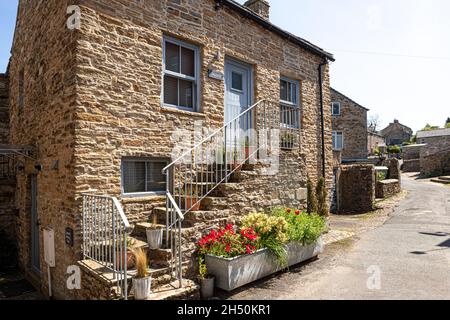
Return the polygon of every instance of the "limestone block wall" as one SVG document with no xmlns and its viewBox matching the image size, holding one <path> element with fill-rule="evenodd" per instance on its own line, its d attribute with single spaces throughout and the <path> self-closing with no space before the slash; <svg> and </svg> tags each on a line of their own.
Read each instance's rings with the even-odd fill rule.
<svg viewBox="0 0 450 320">
<path fill-rule="evenodd" d="M 339 170 L 338 177 L 339 175 L 337 190 L 337 211 L 339 214 L 364 213 L 373 210 L 375 198 L 375 183 L 376 179 L 375 174 L 375 167 L 372 165 L 357 164 L 359 165 L 343 165 Z"/>
<path fill-rule="evenodd" d="M 9 72 L 10 94 L 10 143 L 17 145 L 31 145 L 36 147 L 37 151 L 35 155 L 36 161 L 21 159 L 25 163 L 26 169 L 20 172 L 17 178 L 16 205 L 18 210 L 17 233 L 21 269 L 34 278 L 44 294 L 48 292 L 46 266 L 44 262 L 42 228 L 51 227 L 55 230 L 56 267 L 52 269 L 53 292 L 56 298 L 64 298 L 70 296 L 66 284 L 67 276 L 66 271 L 68 266 L 74 264 L 79 258 L 80 238 L 75 239 L 76 248 L 66 245 L 64 239 L 65 229 L 70 226 L 78 236 L 80 225 L 80 213 L 75 203 L 74 155 L 75 105 L 75 93 L 76 81 L 75 72 L 76 32 L 66 28 L 67 8 L 70 3 L 66 0 L 26 1 L 21 0 L 19 4 L 18 17 Z M 30 251 L 31 243 L 31 224 L 30 175 L 37 175 L 37 210 L 40 223 L 39 231 L 41 272 L 32 272 Z M 23 106 L 19 102 L 19 91 L 23 91 Z M 42 164 L 42 171 L 35 170 L 35 164 Z"/>
<path fill-rule="evenodd" d="M 366 159 L 368 155 L 367 117 L 367 112 L 368 110 L 360 106 L 342 94 L 331 88 L 331 102 L 340 102 L 341 106 L 341 114 L 332 117 L 332 123 L 333 131 L 338 131 L 343 133 L 343 142 L 342 159 L 344 160 L 359 159 Z"/>
<path fill-rule="evenodd" d="M 427 140 L 427 144 L 421 149 L 420 156 L 420 167 L 421 175 L 428 177 L 434 176 L 438 176 L 450 174 L 450 136 L 445 137 L 439 137 L 432 139 Z"/>
<path fill-rule="evenodd" d="M 232 57 L 252 65 L 254 77 L 254 102 L 263 99 L 278 100 L 281 74 L 301 81 L 302 116 L 300 136 L 301 146 L 292 152 L 293 156 L 305 160 L 295 166 L 303 166 L 303 176 L 309 175 L 314 181 L 321 174 L 319 93 L 317 69 L 322 59 L 276 35 L 269 33 L 260 26 L 226 7 L 215 11 L 215 1 L 181 1 L 182 6 L 173 1 L 150 1 L 131 3 L 127 1 L 122 1 L 91 0 L 79 2 L 82 12 L 77 52 L 77 118 L 75 152 L 76 186 L 77 194 L 87 191 L 120 195 L 120 167 L 122 158 L 128 156 L 170 159 L 171 152 L 176 142 L 172 134 L 182 128 L 192 133 L 196 121 L 201 121 L 204 128 L 218 128 L 224 124 L 224 82 L 208 77 L 208 69 L 224 72 L 225 57 Z M 199 46 L 201 53 L 201 109 L 199 113 L 186 112 L 161 106 L 162 66 L 162 42 L 165 34 Z M 154 206 L 162 201 L 160 197 L 144 199 L 121 199 L 131 220 L 135 221 L 146 219 Z M 331 112 L 327 107 L 325 115 L 327 182 L 332 187 Z M 325 107 L 330 103 L 328 66 L 324 72 Z"/>
</svg>

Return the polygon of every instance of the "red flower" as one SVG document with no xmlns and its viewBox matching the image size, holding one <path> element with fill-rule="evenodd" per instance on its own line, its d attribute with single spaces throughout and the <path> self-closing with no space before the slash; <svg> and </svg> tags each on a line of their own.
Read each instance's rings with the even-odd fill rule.
<svg viewBox="0 0 450 320">
<path fill-rule="evenodd" d="M 300 211 L 298 210 L 296 210 L 295 213 L 295 215 L 298 215 L 296 216 L 300 215 Z"/>
<path fill-rule="evenodd" d="M 226 248 L 226 252 L 229 253 L 231 252 L 231 248 L 230 245 L 227 245 Z"/>
<path fill-rule="evenodd" d="M 290 214 L 292 210 L 289 208 L 285 211 L 289 214 Z"/>
</svg>

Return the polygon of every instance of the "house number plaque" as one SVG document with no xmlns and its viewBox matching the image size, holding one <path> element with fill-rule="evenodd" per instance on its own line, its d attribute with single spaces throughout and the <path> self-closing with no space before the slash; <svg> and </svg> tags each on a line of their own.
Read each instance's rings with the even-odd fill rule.
<svg viewBox="0 0 450 320">
<path fill-rule="evenodd" d="M 208 75 L 210 78 L 222 81 L 224 80 L 224 74 L 222 72 L 215 70 L 210 70 L 212 69 L 208 70 Z"/>
</svg>

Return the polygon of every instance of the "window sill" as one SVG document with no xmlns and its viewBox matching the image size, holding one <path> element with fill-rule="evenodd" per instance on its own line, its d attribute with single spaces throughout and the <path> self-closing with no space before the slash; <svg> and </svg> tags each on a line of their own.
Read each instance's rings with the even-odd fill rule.
<svg viewBox="0 0 450 320">
<path fill-rule="evenodd" d="M 162 105 L 160 110 L 166 113 L 174 113 L 191 117 L 202 118 L 206 118 L 206 116 L 205 114 L 200 112 L 190 111 L 185 110 L 174 107 Z"/>
<path fill-rule="evenodd" d="M 143 193 L 141 194 L 126 194 L 121 196 L 121 199 L 124 204 L 129 203 L 143 202 L 154 201 L 161 201 L 166 199 L 164 193 Z"/>
</svg>

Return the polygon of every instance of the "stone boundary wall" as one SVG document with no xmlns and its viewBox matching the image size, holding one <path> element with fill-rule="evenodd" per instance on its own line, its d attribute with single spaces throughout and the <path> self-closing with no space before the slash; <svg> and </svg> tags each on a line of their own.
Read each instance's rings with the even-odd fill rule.
<svg viewBox="0 0 450 320">
<path fill-rule="evenodd" d="M 376 179 L 375 170 L 375 166 L 372 165 L 357 164 L 353 165 L 342 165 L 338 172 L 337 201 L 337 214 L 346 214 L 363 213 L 371 211 L 374 209 L 375 194 L 375 183 Z"/>
<path fill-rule="evenodd" d="M 380 199 L 384 199 L 395 195 L 401 192 L 401 188 L 399 180 L 395 179 L 390 179 L 386 180 L 377 182 L 376 187 L 376 198 Z"/>
<path fill-rule="evenodd" d="M 450 136 L 445 137 L 439 137 L 427 139 L 427 144 L 421 149 L 420 156 L 420 166 L 421 175 L 427 177 L 438 176 L 450 174 Z"/>
<path fill-rule="evenodd" d="M 404 146 L 403 149 L 402 154 L 404 162 L 403 161 L 403 166 L 402 168 L 403 172 L 420 172 L 420 155 L 421 149 L 426 145 L 411 145 L 409 146 Z"/>
<path fill-rule="evenodd" d="M 7 75 L 4 74 L 0 74 L 0 144 L 7 144 L 9 139 L 9 81 Z"/>
<path fill-rule="evenodd" d="M 385 166 L 389 168 L 387 179 L 395 179 L 399 181 L 400 187 L 401 185 L 401 177 L 400 162 L 399 160 L 395 158 L 390 158 L 392 159 L 387 159 L 383 162 L 383 166 Z"/>
</svg>

